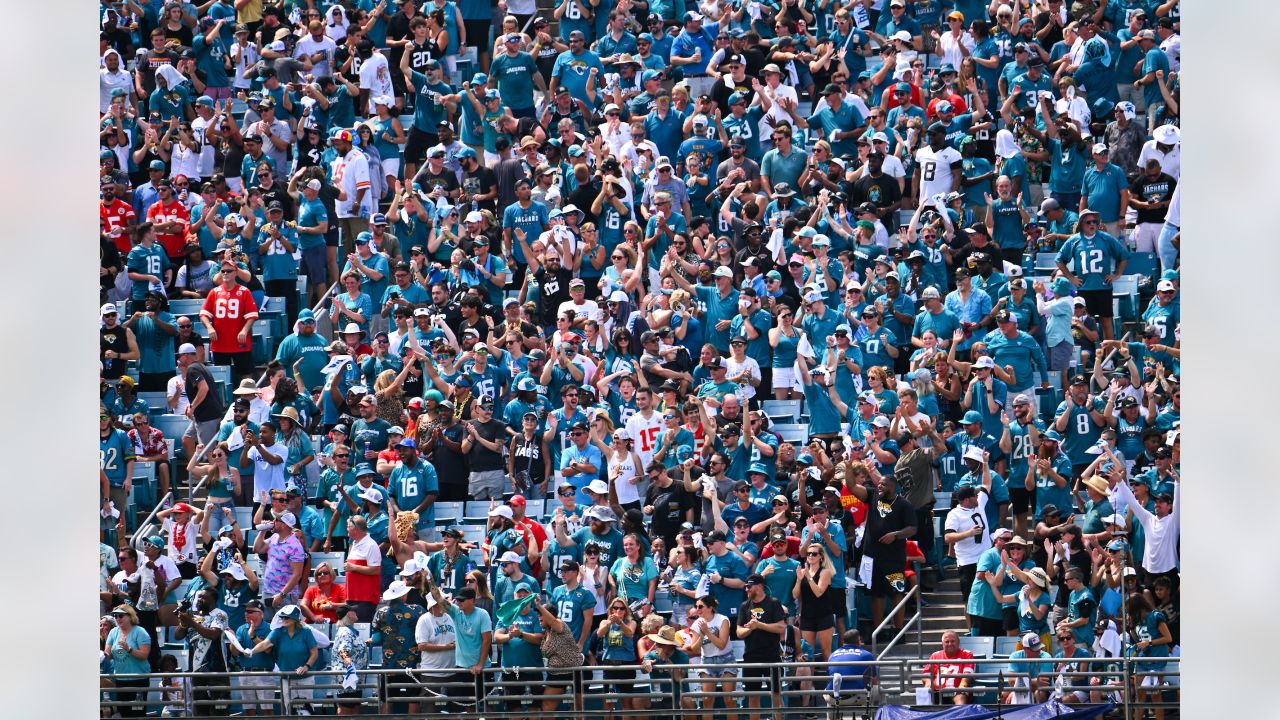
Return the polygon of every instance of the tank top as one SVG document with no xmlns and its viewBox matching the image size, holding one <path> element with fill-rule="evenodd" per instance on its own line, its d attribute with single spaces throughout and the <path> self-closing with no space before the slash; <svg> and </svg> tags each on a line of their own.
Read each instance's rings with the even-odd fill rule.
<svg viewBox="0 0 1280 720">
<path fill-rule="evenodd" d="M 720 629 L 724 624 L 728 623 L 728 618 L 722 614 L 716 613 L 708 623 L 709 629 L 707 638 L 704 638 L 700 649 L 701 657 L 705 659 L 710 658 L 717 658 L 733 652 L 727 644 L 723 649 L 716 647 L 714 643 L 708 637 L 712 635 L 718 635 Z"/>
<path fill-rule="evenodd" d="M 101 375 L 104 379 L 116 380 L 123 376 L 127 370 L 128 360 L 106 358 L 105 351 L 111 350 L 118 354 L 128 352 L 127 331 L 122 325 L 117 325 L 111 328 L 100 327 L 100 359 L 103 367 Z"/>
<path fill-rule="evenodd" d="M 771 366 L 774 368 L 789 368 L 793 366 L 797 357 L 797 349 L 799 338 L 798 330 L 795 335 L 790 336 L 780 331 L 777 345 L 773 351 L 773 357 Z"/>
<path fill-rule="evenodd" d="M 597 577 L 595 571 L 586 571 L 587 567 L 584 564 L 583 569 L 585 571 L 580 573 L 582 587 L 592 594 L 597 600 L 594 612 L 596 616 L 603 618 L 606 610 L 605 603 L 605 594 L 598 589 L 602 586 L 597 581 Z"/>
<path fill-rule="evenodd" d="M 821 597 L 813 592 L 812 579 L 809 571 L 805 568 L 802 572 L 805 579 L 801 583 L 800 612 L 808 619 L 817 618 L 830 613 L 828 594 L 824 593 Z"/>
</svg>

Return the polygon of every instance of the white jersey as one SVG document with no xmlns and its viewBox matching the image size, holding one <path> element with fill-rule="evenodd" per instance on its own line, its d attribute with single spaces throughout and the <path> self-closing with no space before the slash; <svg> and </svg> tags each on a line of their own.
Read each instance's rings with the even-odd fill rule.
<svg viewBox="0 0 1280 720">
<path fill-rule="evenodd" d="M 315 77 L 330 76 L 336 51 L 336 44 L 334 40 L 324 35 L 320 41 L 316 41 L 309 34 L 297 43 L 294 54 L 294 58 L 309 57 L 321 52 L 325 52 L 325 58 L 313 66 L 311 72 Z"/>
<path fill-rule="evenodd" d="M 966 532 L 976 527 L 983 527 L 982 532 L 977 536 L 965 538 L 954 544 L 957 564 L 961 566 L 976 564 L 983 552 L 993 546 L 990 529 L 986 524 L 985 507 L 988 497 L 987 492 L 983 489 L 979 489 L 977 497 L 978 503 L 974 508 L 965 508 L 957 505 L 950 510 L 945 519 L 944 532 Z"/>
<path fill-rule="evenodd" d="M 952 168 L 952 164 L 959 164 L 962 159 L 960 153 L 949 145 L 935 152 L 930 146 L 926 145 L 918 149 L 915 156 L 921 177 L 919 191 L 919 197 L 922 202 L 940 194 L 945 194 L 951 191 L 953 174 L 959 171 Z"/>
<path fill-rule="evenodd" d="M 246 70 L 256 64 L 261 58 L 257 47 L 254 43 L 250 42 L 243 47 L 236 43 L 231 46 L 230 53 L 233 59 L 235 68 L 232 80 L 232 87 L 247 90 L 251 88 L 252 80 L 243 77 Z"/>
<path fill-rule="evenodd" d="M 198 163 L 199 177 L 204 178 L 210 178 L 215 172 L 215 150 L 212 144 L 206 140 L 206 131 L 213 123 L 213 117 L 206 119 L 198 117 L 191 122 L 193 135 L 200 144 L 200 151 Z"/>
<path fill-rule="evenodd" d="M 648 418 L 638 411 L 626 421 L 626 432 L 633 441 L 633 446 L 639 455 L 643 465 L 647 468 L 657 448 L 656 439 L 665 426 L 662 413 L 653 410 Z"/>
<path fill-rule="evenodd" d="M 368 158 L 358 148 L 353 148 L 344 156 L 336 159 L 333 166 L 333 183 L 345 191 L 347 200 L 335 200 L 336 215 L 341 219 L 359 216 L 359 209 L 356 205 L 357 192 L 362 189 L 366 191 L 363 201 L 364 208 L 371 214 L 376 203 L 371 187 Z"/>
<path fill-rule="evenodd" d="M 1174 34 L 1160 43 L 1160 48 L 1166 55 L 1172 72 L 1180 72 L 1180 56 L 1181 40 L 1180 35 Z"/>
</svg>

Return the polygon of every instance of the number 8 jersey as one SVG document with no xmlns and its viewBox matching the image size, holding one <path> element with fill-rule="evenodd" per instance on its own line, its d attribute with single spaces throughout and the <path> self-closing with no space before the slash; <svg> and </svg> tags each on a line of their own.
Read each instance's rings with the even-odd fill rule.
<svg viewBox="0 0 1280 720">
<path fill-rule="evenodd" d="M 250 335 L 243 344 L 236 338 L 246 323 L 258 319 L 258 309 L 250 291 L 244 286 L 238 285 L 230 291 L 220 286 L 213 289 L 207 297 L 200 314 L 202 318 L 209 318 L 218 338 L 211 342 L 211 350 L 216 353 L 239 353 L 251 350 L 252 342 Z"/>
</svg>

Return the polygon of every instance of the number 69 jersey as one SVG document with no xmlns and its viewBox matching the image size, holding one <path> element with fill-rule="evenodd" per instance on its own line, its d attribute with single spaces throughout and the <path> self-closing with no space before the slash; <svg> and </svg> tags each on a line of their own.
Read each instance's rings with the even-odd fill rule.
<svg viewBox="0 0 1280 720">
<path fill-rule="evenodd" d="M 220 286 L 212 290 L 207 297 L 200 314 L 202 318 L 209 318 L 218 338 L 211 342 L 211 350 L 216 353 L 239 353 L 251 350 L 252 336 L 246 337 L 244 344 L 236 338 L 246 323 L 258 319 L 258 309 L 250 291 L 244 286 L 238 285 L 230 291 Z"/>
</svg>

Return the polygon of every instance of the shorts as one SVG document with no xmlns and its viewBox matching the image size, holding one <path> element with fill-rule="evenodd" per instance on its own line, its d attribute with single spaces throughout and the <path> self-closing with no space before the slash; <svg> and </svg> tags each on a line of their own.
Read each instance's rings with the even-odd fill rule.
<svg viewBox="0 0 1280 720">
<path fill-rule="evenodd" d="M 825 595 L 828 598 L 830 611 L 835 615 L 840 616 L 845 614 L 847 605 L 847 588 L 843 588 L 829 587 Z"/>
<path fill-rule="evenodd" d="M 748 692 L 773 691 L 781 688 L 781 674 L 780 667 L 776 664 L 771 667 L 751 667 L 742 669 L 743 686 Z"/>
<path fill-rule="evenodd" d="M 428 148 L 438 143 L 438 134 L 426 132 L 414 126 L 410 131 L 402 156 L 405 163 L 417 165 L 423 158 Z"/>
<path fill-rule="evenodd" d="M 609 668 L 610 663 L 606 660 L 602 673 L 607 692 L 619 694 L 635 692 L 637 687 L 637 671 L 633 669 L 624 669 L 620 670 Z M 619 664 L 634 664 L 631 660 Z"/>
<path fill-rule="evenodd" d="M 1004 632 L 1002 619 L 995 619 L 978 616 L 970 615 L 971 626 L 975 629 L 977 637 L 996 637 L 1003 636 Z"/>
<path fill-rule="evenodd" d="M 400 168 L 401 162 L 400 158 L 385 158 L 381 160 L 381 164 L 384 176 L 393 177 L 399 177 Z"/>
<path fill-rule="evenodd" d="M 327 260 L 327 250 L 325 244 L 317 247 L 301 250 L 301 260 L 298 270 L 299 274 L 305 274 L 309 285 L 315 285 L 322 282 L 327 282 L 328 265 Z"/>
<path fill-rule="evenodd" d="M 1075 344 L 1069 340 L 1065 340 L 1062 342 L 1049 348 L 1047 359 L 1047 366 L 1050 371 L 1064 371 L 1069 369 L 1074 358 Z"/>
<path fill-rule="evenodd" d="M 1017 606 L 1002 607 L 1002 624 L 1004 632 L 1019 630 L 1019 620 Z"/>
<path fill-rule="evenodd" d="M 492 470 L 488 471 L 474 471 L 470 473 L 468 490 L 471 498 L 475 500 L 494 499 L 501 500 L 506 473 L 502 470 Z"/>
<path fill-rule="evenodd" d="M 582 685 L 582 674 L 576 674 L 572 671 L 558 671 L 548 668 L 546 675 L 546 682 L 549 687 L 558 687 L 566 690 L 565 694 L 572 695 L 581 695 L 583 690 Z"/>
<path fill-rule="evenodd" d="M 423 694 L 422 689 L 414 678 L 405 673 L 379 674 L 379 692 L 384 701 L 389 701 L 394 698 L 412 698 L 419 697 Z M 407 684 L 413 687 L 389 687 L 397 684 Z"/>
<path fill-rule="evenodd" d="M 872 584 L 869 590 L 869 594 L 873 597 L 886 597 L 892 594 L 899 594 L 905 592 L 905 577 L 903 572 L 899 571 L 894 573 L 883 573 L 877 572 L 873 575 Z"/>
<path fill-rule="evenodd" d="M 835 626 L 835 622 L 834 615 L 829 607 L 811 612 L 801 612 L 799 616 L 798 628 L 803 632 L 821 632 L 829 630 Z"/>
<path fill-rule="evenodd" d="M 253 356 L 251 349 L 239 352 L 231 353 L 227 353 L 213 352 L 214 363 L 218 365 L 228 365 L 232 366 L 234 379 L 242 378 L 252 374 L 254 369 Z"/>
<path fill-rule="evenodd" d="M 700 676 L 706 678 L 710 678 L 724 675 L 735 676 L 739 675 L 739 669 L 734 667 L 708 667 L 704 668 L 691 669 L 690 674 L 691 677 Z M 711 657 L 705 657 L 701 658 L 701 665 L 711 665 L 733 663 L 734 659 L 733 654 L 731 652 Z"/>
<path fill-rule="evenodd" d="M 1101 319 L 1109 319 L 1113 317 L 1113 290 L 1078 290 L 1078 296 L 1085 299 L 1088 313 Z"/>
<path fill-rule="evenodd" d="M 339 237 L 340 233 L 336 223 L 331 223 L 329 230 L 324 234 L 325 244 L 326 248 L 335 248 L 339 247 Z"/>
<path fill-rule="evenodd" d="M 1014 514 L 1021 514 L 1027 512 L 1031 506 L 1034 493 L 1023 488 L 1019 488 L 1011 486 L 1008 489 L 1010 498 L 1011 510 Z"/>
<path fill-rule="evenodd" d="M 240 689 L 237 693 L 237 698 L 244 705 L 269 705 L 275 702 L 275 692 L 279 685 L 274 673 L 245 671 L 235 675 L 236 682 Z"/>
<path fill-rule="evenodd" d="M 192 422 L 182 436 L 194 438 L 200 443 L 205 444 L 209 443 L 216 435 L 220 426 L 220 418 L 202 422 Z"/>
<path fill-rule="evenodd" d="M 492 23 L 492 19 L 464 19 L 463 21 L 468 41 L 467 45 L 471 47 L 476 47 L 478 51 L 483 49 L 487 50 L 492 48 L 492 44 L 489 41 L 490 30 Z"/>
<path fill-rule="evenodd" d="M 804 392 L 793 366 L 791 367 L 782 368 L 776 367 L 772 368 L 772 390 L 790 390 L 798 392 Z"/>
</svg>

